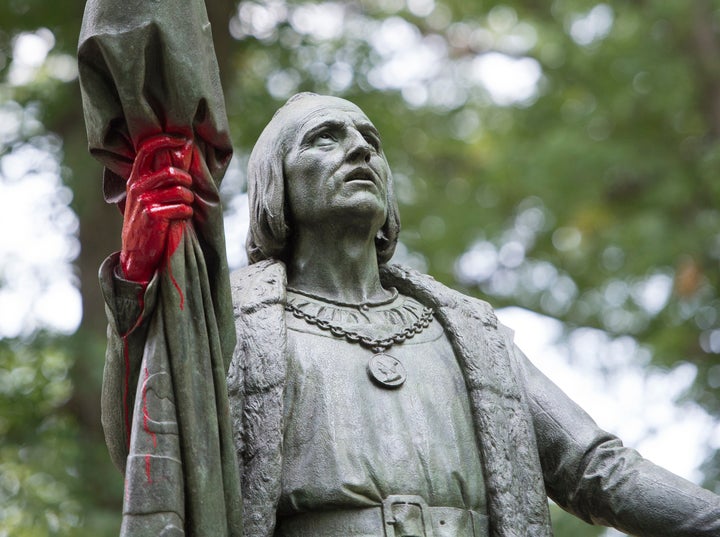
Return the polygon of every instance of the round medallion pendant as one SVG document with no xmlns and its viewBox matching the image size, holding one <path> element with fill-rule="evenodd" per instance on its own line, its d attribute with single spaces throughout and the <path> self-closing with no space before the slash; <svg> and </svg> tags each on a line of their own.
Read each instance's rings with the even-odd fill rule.
<svg viewBox="0 0 720 537">
<path fill-rule="evenodd" d="M 405 381 L 407 377 L 406 371 L 401 362 L 392 356 L 383 352 L 374 355 L 369 361 L 367 367 L 368 374 L 373 381 L 381 387 L 390 389 L 400 387 Z"/>
</svg>

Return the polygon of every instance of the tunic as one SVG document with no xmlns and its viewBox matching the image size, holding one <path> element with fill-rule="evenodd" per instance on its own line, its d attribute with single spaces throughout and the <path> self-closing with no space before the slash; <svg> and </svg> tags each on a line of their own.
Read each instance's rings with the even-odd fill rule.
<svg viewBox="0 0 720 537">
<path fill-rule="evenodd" d="M 392 347 L 388 352 L 402 363 L 407 372 L 407 381 L 397 389 L 381 388 L 370 380 L 366 368 L 373 351 L 356 344 L 352 344 L 288 313 L 288 377 L 293 379 L 285 391 L 285 430 L 283 452 L 282 490 L 278 511 L 279 516 L 314 510 L 376 506 L 391 494 L 410 494 L 422 496 L 430 506 L 458 507 L 485 513 L 485 494 L 480 456 L 476 444 L 467 392 L 461 371 L 450 344 L 437 320 L 416 336 Z M 373 308 L 366 313 L 354 308 L 329 307 L 297 295 L 289 295 L 289 301 L 301 307 L 303 311 L 346 328 L 357 327 L 358 332 L 381 328 L 388 333 L 396 332 L 418 319 L 423 308 L 415 300 L 400 296 L 390 304 Z"/>
</svg>

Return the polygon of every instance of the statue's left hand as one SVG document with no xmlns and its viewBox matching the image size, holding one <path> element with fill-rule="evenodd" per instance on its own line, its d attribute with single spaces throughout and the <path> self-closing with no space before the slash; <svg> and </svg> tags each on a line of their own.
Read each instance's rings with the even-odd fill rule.
<svg viewBox="0 0 720 537">
<path fill-rule="evenodd" d="M 122 272 L 126 279 L 145 284 L 149 281 L 162 262 L 170 256 L 180 242 L 184 227 L 184 222 L 192 218 L 194 195 L 191 188 L 193 180 L 188 172 L 193 152 L 192 142 L 186 139 L 163 134 L 148 138 L 139 144 L 131 175 L 127 182 L 120 260 Z"/>
</svg>

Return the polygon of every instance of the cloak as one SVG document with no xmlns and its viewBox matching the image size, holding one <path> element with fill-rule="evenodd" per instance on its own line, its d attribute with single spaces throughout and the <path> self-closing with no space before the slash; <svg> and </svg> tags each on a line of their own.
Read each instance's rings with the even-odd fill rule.
<svg viewBox="0 0 720 537">
<path fill-rule="evenodd" d="M 546 537 L 552 535 L 546 495 L 530 412 L 511 355 L 513 347 L 489 305 L 448 289 L 429 277 L 401 267 L 384 266 L 381 274 L 385 286 L 393 287 L 434 309 L 452 344 L 465 377 L 480 451 L 484 462 L 492 537 Z M 231 279 L 238 344 L 228 375 L 228 386 L 238 458 L 242 461 L 242 488 L 245 507 L 245 531 L 247 537 L 268 537 L 272 535 L 281 485 L 283 409 L 283 390 L 286 382 L 285 269 L 280 262 L 262 261 L 232 274 Z"/>
</svg>

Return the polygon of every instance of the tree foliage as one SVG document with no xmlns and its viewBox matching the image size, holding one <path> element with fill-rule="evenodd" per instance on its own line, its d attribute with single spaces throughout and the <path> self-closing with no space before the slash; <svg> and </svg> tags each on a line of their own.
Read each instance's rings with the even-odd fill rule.
<svg viewBox="0 0 720 537">
<path fill-rule="evenodd" d="M 715 175 L 720 159 L 720 2 L 713 0 L 655 2 L 525 1 L 401 0 L 309 3 L 280 0 L 208 0 L 237 155 L 224 191 L 231 216 L 242 205 L 243 161 L 274 110 L 296 90 L 336 94 L 357 102 L 378 126 L 395 178 L 403 216 L 402 255 L 445 282 L 500 305 L 519 305 L 563 320 L 569 332 L 578 327 L 598 327 L 613 336 L 630 336 L 652 352 L 652 366 L 669 368 L 688 361 L 698 372 L 689 397 L 720 418 L 720 334 L 719 301 L 720 215 L 717 206 L 720 187 Z M 24 146 L 54 139 L 60 178 L 73 194 L 70 204 L 78 219 L 82 252 L 74 261 L 83 296 L 84 322 L 75 335 L 32 338 L 33 331 L 0 340 L 0 432 L 5 438 L 0 466 L 0 534 L 114 534 L 111 512 L 119 514 L 121 486 L 103 456 L 97 406 L 104 336 L 102 304 L 95 281 L 96 265 L 118 245 L 119 214 L 102 203 L 100 169 L 86 154 L 77 80 L 66 60 L 74 54 L 82 6 L 60 9 L 48 0 L 12 1 L 0 4 L 0 115 L 33 119 L 0 128 L 0 160 L 19 154 Z M 51 43 L 43 61 L 23 72 L 16 43 L 27 32 Z M 705 468 L 707 487 L 720 489 L 720 458 L 710 456 Z M 557 535 L 599 534 L 559 516 Z M 9 284 L 10 262 L 0 265 L 0 294 Z M 0 167 L 0 181 L 9 181 L 4 165 Z"/>
</svg>

